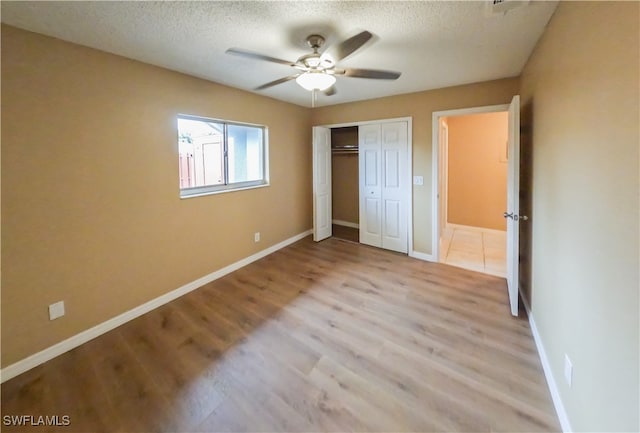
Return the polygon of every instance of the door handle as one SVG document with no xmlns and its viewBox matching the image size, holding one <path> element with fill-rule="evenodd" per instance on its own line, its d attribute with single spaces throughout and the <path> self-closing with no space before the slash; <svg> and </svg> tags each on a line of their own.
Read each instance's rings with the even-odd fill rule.
<svg viewBox="0 0 640 433">
<path fill-rule="evenodd" d="M 520 221 L 518 220 L 526 221 L 529 219 L 528 216 L 524 215 L 516 215 L 518 214 L 504 212 L 503 215 L 504 218 L 510 218 L 514 220 L 515 221 Z"/>
</svg>

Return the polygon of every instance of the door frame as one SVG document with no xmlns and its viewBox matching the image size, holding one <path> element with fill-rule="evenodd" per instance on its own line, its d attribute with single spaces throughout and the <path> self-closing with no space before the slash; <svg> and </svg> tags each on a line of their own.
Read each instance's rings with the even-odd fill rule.
<svg viewBox="0 0 640 433">
<path fill-rule="evenodd" d="M 447 175 L 449 171 L 445 169 L 440 172 L 440 167 L 448 167 L 448 129 L 449 131 L 448 123 L 444 121 L 442 117 L 438 120 L 439 134 L 438 143 L 439 149 L 438 182 L 439 180 L 438 193 L 442 198 L 438 214 L 439 236 L 448 223 L 448 176 L 439 176 L 443 173 Z"/>
<path fill-rule="evenodd" d="M 432 112 L 432 259 L 435 263 L 440 261 L 440 238 L 442 226 L 440 228 L 440 205 L 439 192 L 441 187 L 439 183 L 439 169 L 441 154 L 440 149 L 440 121 L 441 117 L 468 115 L 495 112 L 505 112 L 509 111 L 509 104 L 501 104 L 457 109 Z"/>
<path fill-rule="evenodd" d="M 408 184 L 412 187 L 408 188 L 407 207 L 407 216 L 408 256 L 413 257 L 413 184 L 412 143 L 412 117 L 400 117 L 398 118 L 391 118 L 371 120 L 350 122 L 334 124 L 328 124 L 312 125 L 312 127 L 336 128 L 358 126 L 370 124 L 375 124 L 399 122 L 407 122 L 408 133 L 407 138 L 408 143 L 407 154 L 407 160 L 409 169 L 406 175 Z M 312 173 L 312 177 L 316 174 Z"/>
</svg>

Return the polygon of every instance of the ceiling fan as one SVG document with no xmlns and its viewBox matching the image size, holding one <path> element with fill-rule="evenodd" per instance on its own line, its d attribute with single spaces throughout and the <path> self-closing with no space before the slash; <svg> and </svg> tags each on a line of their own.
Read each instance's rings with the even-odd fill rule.
<svg viewBox="0 0 640 433">
<path fill-rule="evenodd" d="M 230 48 L 225 52 L 229 54 L 286 65 L 299 70 L 295 74 L 272 81 L 255 88 L 255 90 L 262 90 L 295 79 L 298 84 L 305 89 L 313 92 L 317 90 L 324 91 L 326 95 L 332 95 L 336 93 L 335 84 L 337 76 L 342 75 L 347 77 L 392 80 L 398 79 L 402 73 L 391 71 L 370 69 L 348 68 L 341 69 L 336 67 L 336 63 L 346 58 L 361 47 L 373 37 L 369 31 L 364 31 L 320 53 L 320 48 L 325 44 L 325 38 L 320 35 L 314 34 L 307 37 L 306 41 L 313 52 L 300 57 L 294 62 L 280 59 L 254 52 L 236 48 Z"/>
</svg>

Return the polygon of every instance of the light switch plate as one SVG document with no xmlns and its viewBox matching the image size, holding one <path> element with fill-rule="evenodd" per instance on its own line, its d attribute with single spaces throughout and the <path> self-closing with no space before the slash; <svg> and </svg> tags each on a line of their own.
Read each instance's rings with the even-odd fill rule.
<svg viewBox="0 0 640 433">
<path fill-rule="evenodd" d="M 424 177 L 422 176 L 414 176 L 413 179 L 413 184 L 416 185 L 424 185 Z"/>
</svg>

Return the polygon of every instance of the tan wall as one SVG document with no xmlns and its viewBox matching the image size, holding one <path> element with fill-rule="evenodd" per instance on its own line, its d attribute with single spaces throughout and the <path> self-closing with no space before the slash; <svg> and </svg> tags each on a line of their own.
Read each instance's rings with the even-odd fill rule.
<svg viewBox="0 0 640 433">
<path fill-rule="evenodd" d="M 581 3 L 561 2 L 546 31 L 524 69 L 522 80 L 524 142 L 530 147 L 523 150 L 529 157 L 531 176 L 532 243 L 531 247 L 532 279 L 528 295 L 532 303 L 532 311 L 565 407 L 574 431 L 639 431 L 639 418 L 639 202 L 640 36 L 640 4 L 636 2 L 621 3 L 607 2 Z M 563 378 L 563 359 L 566 352 L 573 362 L 573 386 L 569 389 Z"/>
<path fill-rule="evenodd" d="M 359 189 L 358 166 L 358 154 L 334 154 L 332 157 L 332 203 L 333 219 L 359 224 Z"/>
<path fill-rule="evenodd" d="M 506 148 L 508 133 L 508 112 L 498 112 L 448 117 L 448 223 L 500 230 L 507 230 L 503 214 L 506 209 L 507 179 Z"/>
<path fill-rule="evenodd" d="M 413 234 L 414 250 L 431 255 L 432 238 L 432 112 L 437 111 L 508 103 L 518 91 L 519 82 L 518 78 L 506 79 L 414 93 L 317 108 L 312 111 L 312 125 L 325 125 L 411 116 L 413 120 L 412 136 L 413 140 L 413 175 L 424 175 L 424 186 L 413 185 Z"/>
<path fill-rule="evenodd" d="M 2 325 L 2 367 L 8 365 L 101 322 L 294 235 L 311 228 L 311 139 L 309 110 L 73 44 L 2 25 Z M 179 200 L 176 115 L 182 113 L 263 124 L 269 126 L 271 187 Z M 47 305 L 61 299 L 66 302 L 66 317 L 49 322 Z M 253 232 L 262 232 L 262 242 L 254 243 Z"/>
</svg>

